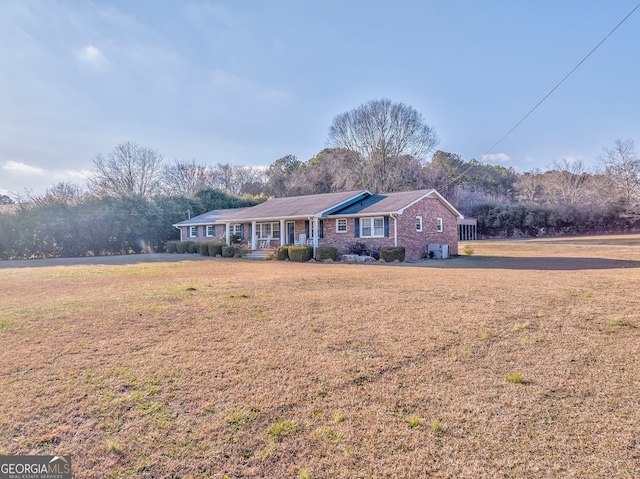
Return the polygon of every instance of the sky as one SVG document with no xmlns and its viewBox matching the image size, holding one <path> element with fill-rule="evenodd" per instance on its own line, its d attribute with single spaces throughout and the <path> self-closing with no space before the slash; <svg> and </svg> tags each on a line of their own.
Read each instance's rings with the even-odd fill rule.
<svg viewBox="0 0 640 479">
<path fill-rule="evenodd" d="M 582 160 L 588 168 L 595 168 L 603 148 L 622 138 L 640 142 L 640 8 L 502 143 L 488 151 L 637 5 L 637 0 L 539 0 L 535 2 L 515 0 L 382 1 L 330 0 L 315 2 L 296 0 L 193 1 L 137 0 L 108 1 L 4 0 L 0 1 L 0 194 L 39 194 L 60 181 L 83 184 L 97 154 L 107 154 L 126 140 L 157 150 L 167 163 L 182 159 L 208 165 L 220 163 L 263 167 L 290 153 L 305 161 L 327 146 L 327 133 L 334 117 L 371 100 L 385 98 L 414 107 L 437 132 L 441 150 L 524 171 L 544 169 L 561 159 Z"/>
</svg>

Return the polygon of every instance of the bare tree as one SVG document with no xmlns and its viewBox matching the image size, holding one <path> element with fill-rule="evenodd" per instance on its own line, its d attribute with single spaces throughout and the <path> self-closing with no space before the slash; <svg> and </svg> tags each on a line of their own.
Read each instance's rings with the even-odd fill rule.
<svg viewBox="0 0 640 479">
<path fill-rule="evenodd" d="M 232 194 L 239 195 L 249 191 L 255 191 L 261 183 L 264 187 L 266 180 L 264 170 L 256 167 L 252 167 L 233 165 L 226 163 L 219 163 L 214 168 L 209 169 L 209 185 L 214 188 L 222 190 Z"/>
<path fill-rule="evenodd" d="M 571 161 L 564 158 L 560 161 L 553 161 L 552 170 L 546 173 L 546 192 L 547 200 L 551 206 L 575 207 L 579 205 L 586 197 L 589 191 L 591 176 L 586 171 L 583 160 Z"/>
<path fill-rule="evenodd" d="M 358 179 L 358 186 L 368 188 L 376 192 L 382 192 L 403 189 L 403 185 L 397 183 L 403 175 L 394 174 L 395 170 L 413 167 L 407 161 L 412 158 L 424 164 L 429 153 L 434 149 L 438 142 L 435 130 L 424 122 L 421 114 L 411 107 L 401 103 L 393 103 L 387 99 L 370 101 L 350 111 L 341 114 L 335 117 L 329 131 L 329 142 L 331 146 L 350 150 L 356 154 L 352 161 L 345 165 Z"/>
<path fill-rule="evenodd" d="M 204 165 L 196 164 L 195 159 L 190 162 L 177 160 L 171 165 L 165 165 L 163 172 L 164 191 L 170 195 L 178 195 L 189 196 L 195 194 L 196 192 L 209 186 L 210 170 Z"/>
<path fill-rule="evenodd" d="M 516 198 L 519 201 L 526 204 L 538 204 L 542 201 L 544 188 L 543 189 L 542 173 L 539 168 L 523 173 L 517 176 L 517 179 L 515 184 Z"/>
<path fill-rule="evenodd" d="M 88 185 L 91 192 L 100 196 L 108 195 L 125 196 L 152 196 L 160 191 L 162 176 L 162 158 L 156 150 L 147 147 L 143 147 L 131 142 L 125 142 L 116 146 L 113 151 L 105 156 L 99 154 L 93 159 L 94 169 L 88 181 Z"/>
<path fill-rule="evenodd" d="M 616 140 L 613 148 L 603 147 L 604 153 L 598 158 L 605 169 L 605 173 L 610 176 L 615 183 L 619 191 L 621 196 L 628 205 L 634 204 L 640 196 L 640 156 L 636 150 L 633 141 L 629 139 L 623 141 L 619 139 Z"/>
</svg>

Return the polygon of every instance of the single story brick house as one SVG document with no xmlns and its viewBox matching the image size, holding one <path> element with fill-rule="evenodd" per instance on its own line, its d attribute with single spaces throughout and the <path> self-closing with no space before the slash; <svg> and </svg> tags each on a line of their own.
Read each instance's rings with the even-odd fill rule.
<svg viewBox="0 0 640 479">
<path fill-rule="evenodd" d="M 424 257 L 428 244 L 447 244 L 450 254 L 458 254 L 458 220 L 464 217 L 434 189 L 382 194 L 374 194 L 366 190 L 280 198 L 273 199 L 252 207 L 211 211 L 173 225 L 180 230 L 182 241 L 219 241 L 223 238 L 229 245 L 230 237 L 227 232 L 237 236 L 251 251 L 274 249 L 281 245 L 309 244 L 315 248 L 319 246 L 334 246 L 343 254 L 351 243 L 364 243 L 370 250 L 384 247 L 405 246 L 407 259 L 419 259 Z"/>
</svg>

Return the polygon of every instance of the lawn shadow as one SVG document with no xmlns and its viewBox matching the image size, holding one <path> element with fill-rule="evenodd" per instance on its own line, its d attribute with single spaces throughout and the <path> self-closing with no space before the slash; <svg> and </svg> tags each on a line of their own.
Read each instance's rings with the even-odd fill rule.
<svg viewBox="0 0 640 479">
<path fill-rule="evenodd" d="M 19 268 L 27 268 L 32 267 L 36 268 L 45 267 L 87 265 L 129 265 L 145 263 L 157 263 L 208 260 L 212 258 L 196 254 L 183 254 L 154 253 L 150 254 L 135 254 L 65 258 L 30 259 L 18 260 L 0 260 L 0 269 Z"/>
<path fill-rule="evenodd" d="M 465 259 L 454 266 L 473 269 L 495 269 L 518 270 L 559 271 L 601 270 L 610 269 L 627 269 L 640 268 L 640 261 L 599 258 L 577 257 L 513 257 L 491 256 L 476 256 Z"/>
</svg>

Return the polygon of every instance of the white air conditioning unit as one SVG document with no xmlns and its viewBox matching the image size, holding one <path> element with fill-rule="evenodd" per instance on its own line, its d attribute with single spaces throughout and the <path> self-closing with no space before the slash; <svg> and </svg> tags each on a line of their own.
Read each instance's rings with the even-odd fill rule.
<svg viewBox="0 0 640 479">
<path fill-rule="evenodd" d="M 427 247 L 427 257 L 435 259 L 449 259 L 449 244 L 428 244 Z"/>
</svg>

